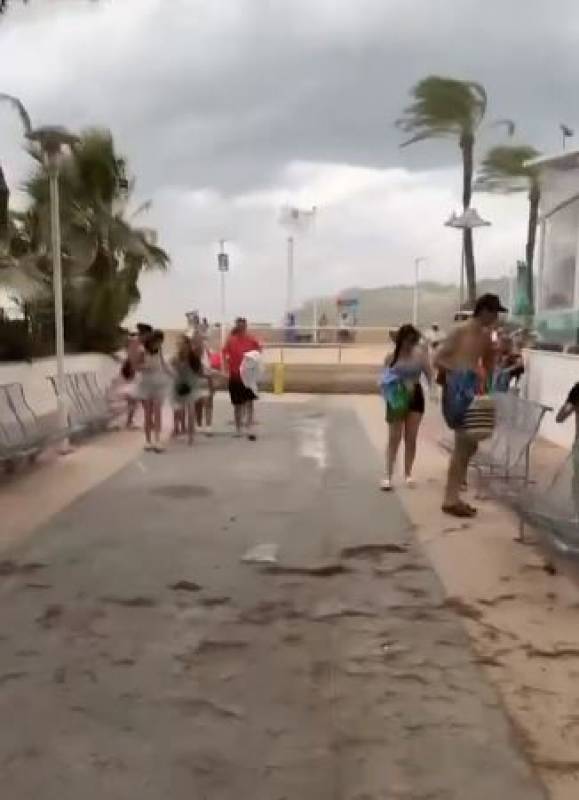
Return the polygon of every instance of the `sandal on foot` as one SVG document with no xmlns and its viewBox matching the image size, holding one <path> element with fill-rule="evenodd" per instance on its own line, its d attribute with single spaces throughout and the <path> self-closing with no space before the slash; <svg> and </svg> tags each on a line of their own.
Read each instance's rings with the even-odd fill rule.
<svg viewBox="0 0 579 800">
<path fill-rule="evenodd" d="M 446 514 L 459 518 L 471 518 L 475 515 L 476 511 L 471 507 L 466 504 L 462 503 L 458 503 L 450 505 L 442 505 L 442 511 Z"/>
</svg>

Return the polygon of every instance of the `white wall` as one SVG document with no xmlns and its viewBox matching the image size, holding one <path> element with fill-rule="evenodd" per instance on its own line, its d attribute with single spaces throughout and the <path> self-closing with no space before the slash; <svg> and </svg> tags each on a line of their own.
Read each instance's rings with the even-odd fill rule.
<svg viewBox="0 0 579 800">
<path fill-rule="evenodd" d="M 46 377 L 55 375 L 56 369 L 55 360 L 51 358 L 37 360 L 31 363 L 23 362 L 0 362 L 0 385 L 15 382 L 23 384 L 27 399 L 35 412 L 40 415 L 56 411 L 55 395 L 50 382 Z M 67 355 L 65 362 L 65 372 L 96 372 L 101 386 L 105 388 L 119 371 L 120 365 L 109 356 L 97 354 Z"/>
<path fill-rule="evenodd" d="M 536 401 L 552 407 L 554 412 L 545 414 L 541 429 L 541 436 L 565 448 L 570 448 L 573 442 L 575 431 L 575 422 L 572 416 L 565 424 L 558 425 L 555 421 L 555 413 L 565 400 L 572 385 L 579 381 L 579 356 L 561 353 L 556 353 L 531 350 L 525 354 L 527 367 L 526 380 L 526 390 L 528 399 Z"/>
</svg>

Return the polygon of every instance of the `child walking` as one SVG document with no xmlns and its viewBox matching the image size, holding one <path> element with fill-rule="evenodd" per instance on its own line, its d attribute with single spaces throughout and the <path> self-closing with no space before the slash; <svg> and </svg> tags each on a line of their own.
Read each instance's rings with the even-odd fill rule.
<svg viewBox="0 0 579 800">
<path fill-rule="evenodd" d="M 213 435 L 213 411 L 215 387 L 214 384 L 214 375 L 215 371 L 212 365 L 213 356 L 204 341 L 202 348 L 201 359 L 202 372 L 200 376 L 199 389 L 195 405 L 196 418 L 196 422 L 198 429 L 204 428 L 204 434 L 209 437 Z"/>
<path fill-rule="evenodd" d="M 182 433 L 187 433 L 189 446 L 193 444 L 195 433 L 195 418 L 196 404 L 199 399 L 200 383 L 202 375 L 202 367 L 200 358 L 192 349 L 191 342 L 186 335 L 180 339 L 176 354 L 171 362 L 171 367 L 173 376 L 172 401 L 174 412 L 174 433 L 177 437 Z"/>
</svg>

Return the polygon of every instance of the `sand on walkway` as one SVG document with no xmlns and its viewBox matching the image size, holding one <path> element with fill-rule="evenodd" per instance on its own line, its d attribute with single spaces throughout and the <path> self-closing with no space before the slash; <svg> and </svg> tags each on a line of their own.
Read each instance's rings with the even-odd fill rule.
<svg viewBox="0 0 579 800">
<path fill-rule="evenodd" d="M 579 795 L 579 588 L 565 575 L 550 576 L 544 569 L 544 560 L 535 548 L 514 542 L 518 532 L 517 520 L 513 514 L 492 500 L 475 500 L 480 509 L 477 518 L 463 523 L 443 515 L 440 506 L 448 455 L 437 445 L 442 430 L 438 410 L 431 406 L 428 410 L 422 431 L 416 468 L 417 487 L 413 489 L 401 488 L 398 493 L 409 516 L 417 526 L 416 532 L 443 583 L 448 596 L 454 599 L 483 667 L 497 687 L 530 761 L 540 773 L 554 800 L 575 800 Z M 383 450 L 386 435 L 382 399 L 377 397 L 333 398 L 337 404 L 354 404 L 370 438 L 378 449 Z"/>
</svg>

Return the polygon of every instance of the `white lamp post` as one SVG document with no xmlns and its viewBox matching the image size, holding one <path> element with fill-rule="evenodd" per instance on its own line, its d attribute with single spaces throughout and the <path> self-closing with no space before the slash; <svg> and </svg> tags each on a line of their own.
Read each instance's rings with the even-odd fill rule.
<svg viewBox="0 0 579 800">
<path fill-rule="evenodd" d="M 286 299 L 286 321 L 294 306 L 294 272 L 295 250 L 295 234 L 307 231 L 313 223 L 318 209 L 314 206 L 309 210 L 286 206 L 281 209 L 280 218 L 280 223 L 289 230 L 287 241 Z M 317 297 L 313 303 L 313 329 L 314 341 L 317 341 Z"/>
<path fill-rule="evenodd" d="M 62 148 L 66 145 L 71 146 L 77 141 L 76 137 L 59 127 L 47 127 L 28 132 L 27 138 L 38 143 L 41 149 L 49 177 L 50 199 L 51 239 L 55 320 L 56 380 L 57 394 L 58 430 L 65 431 L 68 425 L 68 415 L 65 397 L 65 369 L 64 365 L 65 353 L 62 277 L 60 210 L 59 195 L 59 171 Z M 64 441 L 63 449 L 68 449 L 68 442 Z"/>
<path fill-rule="evenodd" d="M 463 231 L 466 229 L 472 229 L 480 227 L 489 227 L 491 223 L 481 218 L 476 209 L 472 208 L 468 208 L 460 216 L 453 212 L 449 218 L 444 224 L 447 227 L 451 227 Z M 459 312 L 464 304 L 464 284 L 465 262 L 464 235 L 462 238 L 460 277 Z"/>
<path fill-rule="evenodd" d="M 220 240 L 220 251 L 218 254 L 218 269 L 220 276 L 220 307 L 221 329 L 221 344 L 222 350 L 225 345 L 226 339 L 226 275 L 229 270 L 229 257 L 225 250 L 225 240 Z"/>
<path fill-rule="evenodd" d="M 73 147 L 79 138 L 60 126 L 46 126 L 33 129 L 30 117 L 25 107 L 19 99 L 7 94 L 0 94 L 0 100 L 10 103 L 18 112 L 25 130 L 26 138 L 37 145 L 40 149 L 49 178 L 51 233 L 51 244 L 53 267 L 53 280 L 55 323 L 56 377 L 58 423 L 60 432 L 68 428 L 68 416 L 65 398 L 64 343 L 64 323 L 62 281 L 61 236 L 59 202 L 59 173 L 60 159 L 63 147 Z M 68 450 L 68 441 L 64 441 L 63 451 Z"/>
<path fill-rule="evenodd" d="M 414 262 L 415 278 L 413 296 L 413 324 L 415 328 L 418 328 L 419 307 L 419 269 L 420 263 L 427 260 L 423 257 L 417 257 Z"/>
</svg>

